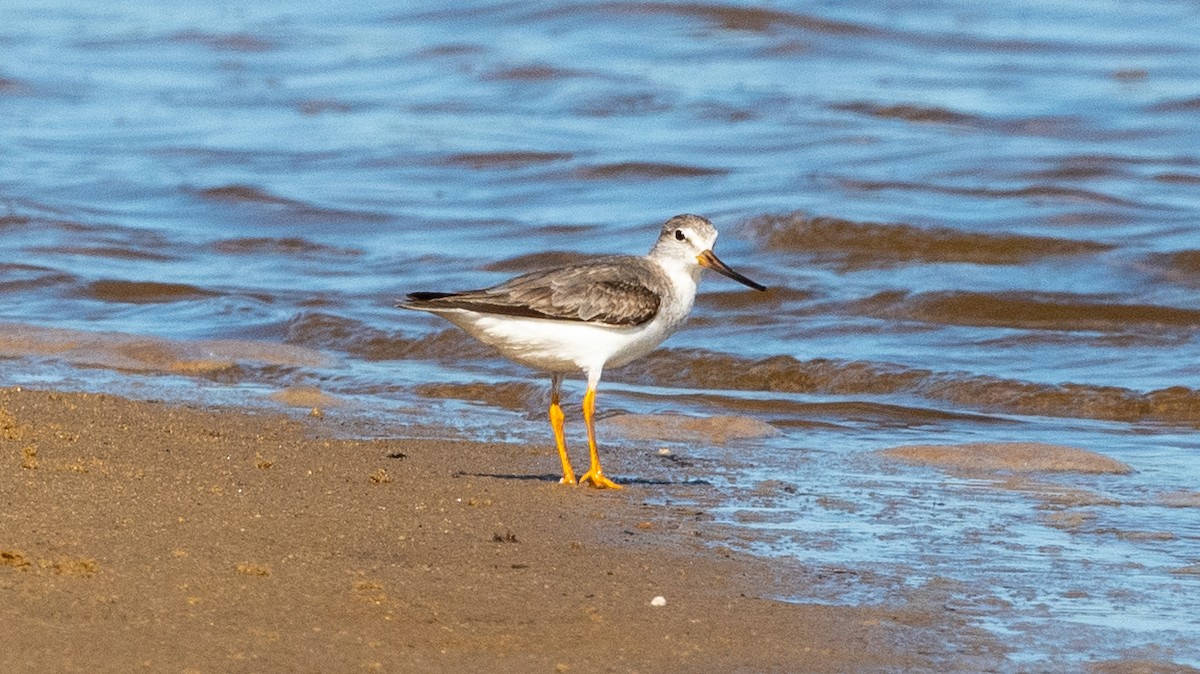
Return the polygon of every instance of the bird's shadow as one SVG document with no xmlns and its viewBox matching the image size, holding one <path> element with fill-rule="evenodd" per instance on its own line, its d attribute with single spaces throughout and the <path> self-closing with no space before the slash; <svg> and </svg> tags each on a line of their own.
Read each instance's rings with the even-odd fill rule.
<svg viewBox="0 0 1200 674">
<path fill-rule="evenodd" d="M 458 471 L 452 474 L 456 477 L 467 477 L 486 478 L 515 481 L 529 481 L 559 483 L 562 475 L 556 474 L 523 474 L 501 473 L 486 473 Z M 711 482 L 701 479 L 673 480 L 636 477 L 621 479 L 619 483 L 623 486 L 635 485 L 644 486 L 712 486 Z"/>
</svg>

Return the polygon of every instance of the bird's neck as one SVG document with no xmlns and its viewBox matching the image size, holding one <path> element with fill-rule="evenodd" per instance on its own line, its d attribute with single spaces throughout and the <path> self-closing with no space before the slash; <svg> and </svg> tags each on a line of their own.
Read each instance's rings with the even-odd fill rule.
<svg viewBox="0 0 1200 674">
<path fill-rule="evenodd" d="M 693 305 L 702 269 L 697 264 L 688 264 L 684 261 L 676 259 L 660 260 L 661 267 L 669 280 L 670 284 L 670 291 L 675 297 L 682 314 L 679 318 L 680 320 L 687 315 Z"/>
</svg>

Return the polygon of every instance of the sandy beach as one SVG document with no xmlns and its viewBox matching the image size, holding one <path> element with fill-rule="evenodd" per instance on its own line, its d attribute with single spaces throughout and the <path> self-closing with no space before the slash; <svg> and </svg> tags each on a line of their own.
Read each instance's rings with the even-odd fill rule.
<svg viewBox="0 0 1200 674">
<path fill-rule="evenodd" d="M 661 484 L 635 484 L 617 493 L 566 487 L 541 472 L 548 448 L 451 441 L 347 440 L 357 429 L 325 417 L 199 409 L 108 396 L 8 389 L 0 393 L 3 517 L 0 524 L 0 616 L 5 626 L 5 670 L 26 672 L 539 671 L 622 672 L 689 671 L 984 671 L 1002 667 L 1004 648 L 930 597 L 913 595 L 886 606 L 835 606 L 775 601 L 783 586 L 794 587 L 806 570 L 746 556 L 721 545 L 703 507 L 646 506 L 645 500 L 664 488 L 697 503 L 720 498 L 715 489 L 694 483 L 688 468 Z"/>
</svg>

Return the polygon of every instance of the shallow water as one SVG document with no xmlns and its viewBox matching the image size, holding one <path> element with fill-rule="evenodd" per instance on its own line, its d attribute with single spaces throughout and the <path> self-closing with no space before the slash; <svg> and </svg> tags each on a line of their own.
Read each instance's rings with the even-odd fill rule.
<svg viewBox="0 0 1200 674">
<path fill-rule="evenodd" d="M 949 604 L 1005 636 L 1015 665 L 1140 655 L 1200 665 L 1200 468 L 1200 363 L 1200 76 L 1200 10 L 1193 3 L 824 3 L 796 9 L 741 3 L 466 3 L 447 11 L 299 2 L 162 9 L 135 3 L 4 3 L 0 68 L 0 340 L 3 383 L 111 390 L 153 397 L 263 404 L 280 391 L 317 389 L 345 413 L 375 415 L 397 434 L 449 433 L 546 444 L 543 379 L 501 360 L 436 319 L 391 307 L 405 291 L 477 288 L 517 272 L 601 252 L 644 253 L 664 219 L 681 211 L 709 215 L 725 232 L 716 250 L 731 265 L 772 288 L 764 295 L 709 277 L 688 328 L 638 364 L 606 374 L 599 402 L 605 413 L 742 415 L 775 425 L 778 437 L 663 445 L 726 466 L 711 479 L 734 496 L 723 516 L 759 552 L 841 570 L 822 596 L 835 602 L 942 583 Z M 887 461 L 874 452 L 897 444 L 1038 441 L 1081 447 L 1128 463 L 1132 475 L 1037 475 L 1038 487 Z M 611 434 L 610 471 L 620 475 L 621 456 L 658 447 Z M 1055 488 L 1101 496 L 1054 500 Z"/>
</svg>

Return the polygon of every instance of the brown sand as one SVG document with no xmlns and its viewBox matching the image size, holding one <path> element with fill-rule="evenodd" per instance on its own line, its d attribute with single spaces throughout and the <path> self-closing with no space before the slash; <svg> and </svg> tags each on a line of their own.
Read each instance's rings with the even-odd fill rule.
<svg viewBox="0 0 1200 674">
<path fill-rule="evenodd" d="M 1017 443 L 992 442 L 951 445 L 916 445 L 896 447 L 880 451 L 882 455 L 912 463 L 925 463 L 947 468 L 978 472 L 1032 473 L 1037 472 L 1069 472 L 1107 474 L 1128 474 L 1133 470 L 1124 463 L 1084 449 L 1044 443 L 1025 442 Z"/>
<path fill-rule="evenodd" d="M 614 493 L 562 486 L 540 474 L 554 459 L 546 447 L 442 441 L 334 439 L 360 430 L 327 416 L 293 419 L 279 415 L 195 409 L 107 396 L 0 390 L 0 618 L 3 630 L 0 669 L 19 672 L 552 671 L 731 672 L 983 671 L 1003 662 L 1001 649 L 937 601 L 906 600 L 895 606 L 827 606 L 771 600 L 781 594 L 804 594 L 800 570 L 731 552 L 708 542 L 713 534 L 695 508 L 644 505 L 643 499 L 669 489 L 718 491 L 704 486 L 641 484 Z M 672 476 L 680 482 L 704 477 L 698 473 Z"/>
</svg>

